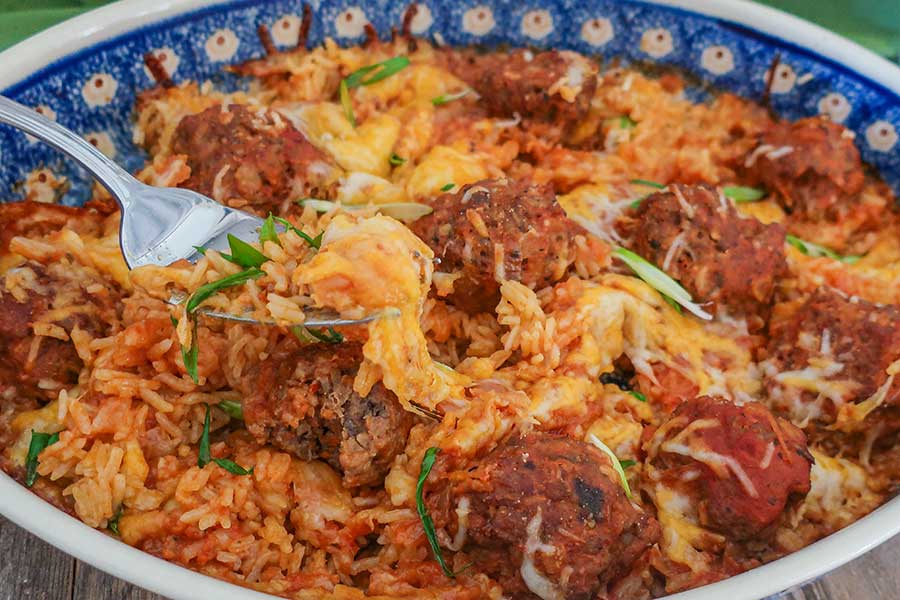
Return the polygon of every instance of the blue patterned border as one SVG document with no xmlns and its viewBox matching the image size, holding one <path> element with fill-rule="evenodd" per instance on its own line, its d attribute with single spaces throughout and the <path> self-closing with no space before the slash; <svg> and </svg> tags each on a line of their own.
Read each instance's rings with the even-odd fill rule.
<svg viewBox="0 0 900 600">
<path fill-rule="evenodd" d="M 624 62 L 648 61 L 683 68 L 699 75 L 707 84 L 751 98 L 759 98 L 764 91 L 766 74 L 777 52 L 781 57 L 772 91 L 772 107 L 781 115 L 792 119 L 824 112 L 854 131 L 864 159 L 877 168 L 896 192 L 900 193 L 900 97 L 886 88 L 808 50 L 736 24 L 679 9 L 637 1 L 595 0 L 534 0 L 524 3 L 501 0 L 426 0 L 413 24 L 414 33 L 453 45 L 502 43 L 566 48 L 607 58 L 618 57 Z M 223 64 L 249 59 L 263 54 L 255 29 L 261 22 L 271 27 L 277 45 L 287 45 L 296 30 L 302 10 L 301 2 L 282 0 L 268 2 L 242 0 L 174 17 L 83 50 L 46 67 L 3 93 L 37 108 L 90 139 L 128 168 L 137 169 L 146 159 L 130 140 L 134 93 L 152 85 L 141 60 L 146 51 L 156 50 L 177 81 L 212 79 L 219 87 L 234 88 L 240 81 L 222 72 Z M 42 177 L 67 176 L 73 189 L 64 202 L 79 205 L 89 196 L 90 179 L 52 150 L 6 127 L 0 129 L 0 199 L 15 199 L 24 196 L 25 185 L 41 185 L 39 169 L 48 169 Z M 347 44 L 362 40 L 364 23 L 370 22 L 383 34 L 399 24 L 407 5 L 390 1 L 314 0 L 310 42 L 318 43 L 328 36 Z"/>
</svg>

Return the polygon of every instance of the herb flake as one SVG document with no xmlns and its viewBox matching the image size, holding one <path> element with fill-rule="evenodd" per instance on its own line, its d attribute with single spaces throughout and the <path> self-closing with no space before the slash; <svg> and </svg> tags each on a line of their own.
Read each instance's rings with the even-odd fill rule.
<svg viewBox="0 0 900 600">
<path fill-rule="evenodd" d="M 381 81 L 401 71 L 411 64 L 408 57 L 403 55 L 393 57 L 384 61 L 360 68 L 348 75 L 343 81 L 347 89 L 371 85 Z"/>
<path fill-rule="evenodd" d="M 233 419 L 242 421 L 244 419 L 242 405 L 239 401 L 222 400 L 217 405 L 220 409 Z"/>
<path fill-rule="evenodd" d="M 664 272 L 637 254 L 624 248 L 618 247 L 612 253 L 623 262 L 640 278 L 663 295 L 667 296 L 698 317 L 705 320 L 711 320 L 712 316 L 694 302 L 689 292 Z"/>
<path fill-rule="evenodd" d="M 645 395 L 639 391 L 633 390 L 629 390 L 627 393 L 634 397 L 636 399 L 641 402 L 647 402 L 647 399 Z"/>
<path fill-rule="evenodd" d="M 763 189 L 745 186 L 726 186 L 722 188 L 722 193 L 736 203 L 747 203 L 757 201 L 765 197 L 766 193 Z"/>
<path fill-rule="evenodd" d="M 213 462 L 230 473 L 241 476 L 252 474 L 254 467 L 247 469 L 228 459 L 211 458 L 209 437 L 210 431 L 210 404 L 205 404 L 206 409 L 203 429 L 200 440 L 200 445 L 198 453 L 198 467 L 203 468 L 211 462 Z"/>
<path fill-rule="evenodd" d="M 455 187 L 455 183 L 449 182 L 440 188 L 441 193 L 442 192 L 446 192 L 454 188 Z"/>
<path fill-rule="evenodd" d="M 190 317 L 192 328 L 192 332 L 191 343 L 189 347 L 181 346 L 182 359 L 187 373 L 195 384 L 199 384 L 198 365 L 199 350 L 198 327 L 198 323 L 196 318 Z"/>
<path fill-rule="evenodd" d="M 786 237 L 786 242 L 797 249 L 804 254 L 815 258 L 820 257 L 824 257 L 843 262 L 847 264 L 853 264 L 859 261 L 862 257 L 858 255 L 843 256 L 828 247 L 804 240 L 789 234 Z"/>
<path fill-rule="evenodd" d="M 440 106 L 448 103 L 462 98 L 470 94 L 473 91 L 470 89 L 466 89 L 459 92 L 453 93 L 443 94 L 431 99 L 432 104 L 435 106 Z"/>
<path fill-rule="evenodd" d="M 107 529 L 117 536 L 120 536 L 119 526 L 119 522 L 122 515 L 124 509 L 124 505 L 119 505 L 113 517 L 109 519 L 107 525 Z"/>
<path fill-rule="evenodd" d="M 658 189 L 664 189 L 668 186 L 650 180 L 640 179 L 632 179 L 628 182 L 635 185 L 641 185 L 650 187 Z"/>
<path fill-rule="evenodd" d="M 26 472 L 25 483 L 26 487 L 32 487 L 36 481 L 38 477 L 37 469 L 39 465 L 39 456 L 42 451 L 48 447 L 59 441 L 59 433 L 43 433 L 32 430 L 32 434 L 27 454 L 26 463 Z"/>
<path fill-rule="evenodd" d="M 339 87 L 339 96 L 345 115 L 353 128 L 356 128 L 357 124 L 353 110 L 352 101 L 349 94 L 349 90 L 347 85 L 346 80 L 341 80 Z"/>
<path fill-rule="evenodd" d="M 396 166 L 400 166 L 406 163 L 407 159 L 399 156 L 395 153 L 392 153 L 389 159 L 389 164 Z"/>
<path fill-rule="evenodd" d="M 230 261 L 245 268 L 260 267 L 270 259 L 254 247 L 229 233 L 227 237 L 231 251 Z"/>
<path fill-rule="evenodd" d="M 436 532 L 433 521 L 428 512 L 424 502 L 423 495 L 424 484 L 434 465 L 436 457 L 440 450 L 436 447 L 432 447 L 427 449 L 423 457 L 417 482 L 415 495 L 417 512 L 432 551 L 444 574 L 450 578 L 455 578 L 455 574 L 446 563 L 443 557 L 442 551 L 438 542 Z"/>
<path fill-rule="evenodd" d="M 277 231 L 275 227 L 275 218 L 270 212 L 260 228 L 259 237 L 260 245 L 267 241 L 274 242 L 280 246 L 281 244 L 277 234 Z"/>
<path fill-rule="evenodd" d="M 257 279 L 263 275 L 263 271 L 256 267 L 252 267 L 246 270 L 200 286 L 189 298 L 186 305 L 186 310 L 188 314 L 193 313 L 203 302 L 216 293 L 225 289 L 243 284 L 250 280 Z"/>
<path fill-rule="evenodd" d="M 588 434 L 588 440 L 610 458 L 613 469 L 618 473 L 622 486 L 628 498 L 631 499 L 633 495 L 625 473 L 622 464 L 610 448 L 592 433 Z"/>
<path fill-rule="evenodd" d="M 314 239 L 300 229 L 295 226 L 286 219 L 280 217 L 276 217 L 273 219 L 283 226 L 288 230 L 293 232 L 307 243 L 311 247 L 318 249 L 321 247 L 321 243 L 324 231 L 319 233 Z"/>
<path fill-rule="evenodd" d="M 619 463 L 623 470 L 627 469 L 637 464 L 635 460 L 627 459 L 623 460 L 620 460 Z"/>
</svg>

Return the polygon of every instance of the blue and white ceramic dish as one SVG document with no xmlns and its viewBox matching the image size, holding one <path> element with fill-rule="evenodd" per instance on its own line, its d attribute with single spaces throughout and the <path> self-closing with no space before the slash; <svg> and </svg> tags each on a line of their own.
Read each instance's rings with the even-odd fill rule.
<svg viewBox="0 0 900 600">
<path fill-rule="evenodd" d="M 509 44 L 572 49 L 604 58 L 682 68 L 696 75 L 700 83 L 688 92 L 699 97 L 718 88 L 760 99 L 774 58 L 780 57 L 771 89 L 771 105 L 779 114 L 793 119 L 824 112 L 856 133 L 862 155 L 900 195 L 900 69 L 851 42 L 786 14 L 741 0 L 519 0 L 424 0 L 411 26 L 414 34 L 448 44 Z M 256 32 L 258 24 L 269 25 L 276 45 L 287 46 L 295 40 L 302 10 L 299 0 L 241 0 L 223 3 L 211 0 L 125 0 L 63 23 L 0 54 L 0 90 L 85 136 L 128 168 L 136 169 L 144 158 L 131 140 L 132 109 L 136 93 L 152 84 L 141 57 L 152 50 L 176 81 L 209 79 L 221 87 L 239 87 L 242 82 L 222 72 L 223 65 L 263 54 Z M 41 501 L 0 472 L 0 513 L 81 560 L 171 598 L 232 600 L 269 597 L 194 573 L 131 548 L 86 526 Z M 865 552 L 900 531 L 900 500 L 894 500 L 844 530 L 771 564 L 715 584 L 678 595 L 682 600 L 747 599 L 766 596 L 817 576 Z M 91 181 L 52 150 L 11 129 L 0 127 L 0 200 L 14 200 L 47 177 L 65 176 L 73 187 L 63 202 L 77 204 L 87 199 Z M 316 44 L 328 36 L 349 44 L 360 40 L 369 21 L 384 35 L 399 24 L 408 5 L 387 0 L 312 0 L 314 20 L 309 41 Z"/>
</svg>

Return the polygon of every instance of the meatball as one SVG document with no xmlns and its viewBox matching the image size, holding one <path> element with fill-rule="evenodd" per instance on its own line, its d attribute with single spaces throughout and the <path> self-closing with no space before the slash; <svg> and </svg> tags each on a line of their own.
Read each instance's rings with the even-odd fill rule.
<svg viewBox="0 0 900 600">
<path fill-rule="evenodd" d="M 765 539 L 773 533 L 786 509 L 799 503 L 809 491 L 812 460 L 804 433 L 788 421 L 773 416 L 765 406 L 754 401 L 739 406 L 727 400 L 703 396 L 683 403 L 672 415 L 644 444 L 650 469 L 648 477 L 690 498 L 697 511 L 701 525 L 718 532 L 734 541 Z"/>
<path fill-rule="evenodd" d="M 842 414 L 854 421 L 861 416 L 854 416 L 856 406 L 883 391 L 878 410 L 860 415 L 870 424 L 900 403 L 900 381 L 894 382 L 892 366 L 900 357 L 900 308 L 892 305 L 881 306 L 856 298 L 849 298 L 832 288 L 819 287 L 793 314 L 771 326 L 768 360 L 763 364 L 767 390 L 773 404 L 797 422 L 807 419 L 830 426 Z"/>
<path fill-rule="evenodd" d="M 232 104 L 227 109 L 217 106 L 183 118 L 179 123 L 173 136 L 172 153 L 186 155 L 192 176 L 181 185 L 224 202 L 250 208 L 262 213 L 276 210 L 282 203 L 317 194 L 331 169 L 327 160 L 289 121 L 273 111 L 249 109 L 241 105 Z"/>
<path fill-rule="evenodd" d="M 784 229 L 778 224 L 765 225 L 753 218 L 741 218 L 732 203 L 721 194 L 708 186 L 687 186 L 673 185 L 670 190 L 653 194 L 641 202 L 635 216 L 637 220 L 632 233 L 632 246 L 635 251 L 680 282 L 698 302 L 712 302 L 732 313 L 751 317 L 750 329 L 758 329 L 765 321 L 759 316 L 765 313 L 771 304 L 777 280 L 786 270 Z"/>
<path fill-rule="evenodd" d="M 481 96 L 481 101 L 490 115 L 497 117 L 513 117 L 518 114 L 525 119 L 557 124 L 564 129 L 568 129 L 586 115 L 597 86 L 596 70 L 589 60 L 574 52 L 553 50 L 535 53 L 529 50 L 518 50 L 508 53 L 493 53 L 485 55 L 454 51 L 449 61 L 449 67 L 453 74 L 466 82 Z"/>
<path fill-rule="evenodd" d="M 499 580 L 508 597 L 529 598 L 540 595 L 539 586 L 555 590 L 554 597 L 573 599 L 595 598 L 630 571 L 632 567 L 659 538 L 660 526 L 627 498 L 607 456 L 592 445 L 566 437 L 543 433 L 533 433 L 502 445 L 483 458 L 475 468 L 450 476 L 454 481 L 449 504 L 454 507 L 465 499 L 469 506 L 465 549 L 478 569 Z M 447 522 L 456 523 L 455 513 Z"/>
<path fill-rule="evenodd" d="M 850 209 L 848 199 L 861 191 L 865 179 L 862 162 L 851 133 L 846 128 L 823 117 L 810 117 L 793 123 L 779 122 L 761 136 L 758 146 L 746 157 L 744 165 L 750 177 L 778 195 L 779 200 L 788 212 L 813 221 L 838 221 L 843 211 Z"/>
<path fill-rule="evenodd" d="M 292 344 L 275 353 L 260 365 L 257 372 L 249 378 L 249 387 L 244 402 L 244 416 L 246 427 L 260 443 L 270 443 L 304 460 L 322 459 L 342 472 L 345 485 L 352 487 L 378 484 L 383 480 L 395 456 L 404 449 L 413 420 L 412 415 L 403 409 L 394 394 L 379 383 L 363 398 L 353 390 L 353 381 L 362 359 L 361 345 L 350 342 L 335 346 L 321 344 L 298 347 Z"/>
<path fill-rule="evenodd" d="M 573 237 L 584 230 L 567 218 L 549 185 L 533 185 L 530 181 L 484 180 L 462 187 L 458 192 L 442 194 L 434 202 L 434 212 L 414 222 L 411 228 L 435 253 L 441 262 L 441 269 L 459 274 L 451 300 L 457 306 L 470 312 L 493 310 L 499 299 L 499 280 L 505 279 L 518 281 L 531 288 L 539 288 L 560 279 L 575 259 L 576 249 Z"/>
<path fill-rule="evenodd" d="M 84 289 L 97 280 L 75 265 L 61 264 L 47 266 L 31 261 L 8 270 L 0 279 L 0 368 L 6 381 L 15 381 L 20 390 L 33 395 L 54 395 L 59 389 L 77 382 L 83 364 L 69 336 L 75 328 L 101 338 L 109 331 L 108 322 L 115 317 L 114 301 L 118 294 L 106 284 L 107 294 L 90 294 Z M 56 329 L 51 335 L 35 335 L 33 327 L 37 322 Z"/>
</svg>

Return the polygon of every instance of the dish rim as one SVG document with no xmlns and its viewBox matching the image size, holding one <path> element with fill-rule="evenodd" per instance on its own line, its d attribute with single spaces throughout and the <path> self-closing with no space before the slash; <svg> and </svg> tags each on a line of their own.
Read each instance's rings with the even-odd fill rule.
<svg viewBox="0 0 900 600">
<path fill-rule="evenodd" d="M 14 523 L 70 555 L 108 573 L 175 600 L 209 597 L 225 600 L 272 600 L 273 596 L 235 585 L 157 558 L 90 527 L 37 497 L 4 473 L 0 471 L 0 513 Z M 83 51 L 98 49 L 120 37 L 171 19 L 218 6 L 253 3 L 247 0 L 121 0 L 60 23 L 21 42 L 0 53 L 0 65 L 16 65 L 16 69 L 0 69 L 0 90 L 11 90 L 28 83 L 30 79 Z M 894 498 L 856 522 L 792 554 L 728 579 L 666 597 L 670 600 L 716 600 L 726 597 L 736 600 L 749 600 L 771 595 L 820 576 L 869 551 L 900 532 L 900 498 Z M 695 0 L 637 0 L 644 4 L 665 6 L 718 19 L 746 29 L 747 33 L 772 38 L 856 74 L 888 93 L 900 96 L 900 67 L 853 42 L 812 23 L 770 7 L 743 0 L 706 0 L 699 5 Z"/>
</svg>

